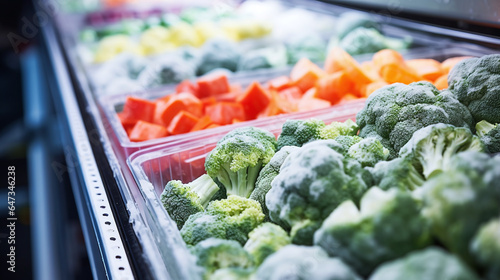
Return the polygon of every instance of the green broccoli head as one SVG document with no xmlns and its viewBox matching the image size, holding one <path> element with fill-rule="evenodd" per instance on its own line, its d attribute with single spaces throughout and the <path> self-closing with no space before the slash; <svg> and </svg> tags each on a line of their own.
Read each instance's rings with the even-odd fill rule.
<svg viewBox="0 0 500 280">
<path fill-rule="evenodd" d="M 350 147 L 347 154 L 351 157 L 355 159 L 360 162 L 363 167 L 369 166 L 373 167 L 377 162 L 386 160 L 390 154 L 389 150 L 384 147 L 378 139 L 374 138 L 366 138 L 355 144 Z"/>
<path fill-rule="evenodd" d="M 283 247 L 291 243 L 291 239 L 288 235 L 288 233 L 279 226 L 272 223 L 264 223 L 259 226 L 249 233 L 249 239 L 244 246 L 244 249 L 252 255 L 257 266 L 261 264 L 268 256 L 274 253 Z"/>
<path fill-rule="evenodd" d="M 215 238 L 226 239 L 226 231 L 229 226 L 222 216 L 215 215 L 204 212 L 199 212 L 190 216 L 185 223 L 180 232 L 183 239 L 187 245 L 195 245 L 200 242 L 209 238 Z"/>
<path fill-rule="evenodd" d="M 288 120 L 284 123 L 282 127 L 282 131 L 278 138 L 277 143 L 278 151 L 285 146 L 295 146 L 300 147 L 306 143 L 316 140 L 321 139 L 320 132 L 323 127 L 325 127 L 325 123 L 323 121 L 315 119 L 311 119 L 307 120 Z"/>
<path fill-rule="evenodd" d="M 474 130 L 473 120 L 467 108 L 462 104 L 447 90 L 441 91 L 437 90 L 434 85 L 428 82 L 418 82 L 407 85 L 399 83 L 386 86 L 374 92 L 367 100 L 365 106 L 357 115 L 357 123 L 360 128 L 359 136 L 364 138 L 369 137 L 374 137 L 380 140 L 383 145 L 390 150 L 390 159 L 395 158 L 400 149 L 409 141 L 415 131 L 432 124 L 442 123 L 449 124 L 459 127 L 466 127 Z"/>
<path fill-rule="evenodd" d="M 379 161 L 373 168 L 367 167 L 366 169 L 371 173 L 373 180 L 373 184 L 384 190 L 388 190 L 391 188 L 396 188 L 401 190 L 412 191 L 422 186 L 425 180 L 422 176 L 409 161 L 401 158 L 397 158 L 390 161 Z"/>
<path fill-rule="evenodd" d="M 208 279 L 216 270 L 224 268 L 248 268 L 254 265 L 252 257 L 248 252 L 246 252 L 238 242 L 230 240 L 226 240 L 214 238 L 210 238 L 198 243 L 192 250 L 192 251 L 197 258 L 197 265 L 204 268 L 204 279 Z"/>
<path fill-rule="evenodd" d="M 256 200 L 249 199 L 234 195 L 231 195 L 226 199 L 211 202 L 206 209 L 206 212 L 217 216 L 221 216 L 226 225 L 225 224 L 226 232 L 226 239 L 235 240 L 243 244 L 248 240 L 248 234 L 256 227 L 263 222 L 264 218 L 260 204 Z"/>
<path fill-rule="evenodd" d="M 290 280 L 305 280 L 309 279 L 322 280 L 358 280 L 362 279 L 344 263 L 340 260 L 335 258 L 329 258 L 327 254 L 320 248 L 316 247 L 292 245 L 287 245 L 267 258 L 259 267 L 256 274 L 256 279 L 263 280 L 285 279 Z"/>
<path fill-rule="evenodd" d="M 493 123 L 500 123 L 500 95 L 500 54 L 493 54 L 484 56 L 480 58 L 472 58 L 466 59 L 458 63 L 450 72 L 448 78 L 449 88 L 461 103 L 467 106 L 476 122 L 483 120 Z"/>
<path fill-rule="evenodd" d="M 486 151 L 490 153 L 500 153 L 500 124 L 492 124 L 484 120 L 482 120 L 476 124 L 476 132 L 485 146 Z"/>
<path fill-rule="evenodd" d="M 181 235 L 187 245 L 195 245 L 201 241 L 212 237 L 217 238 L 233 240 L 237 241 L 243 245 L 248 239 L 248 233 L 263 222 L 264 216 L 259 203 L 253 200 L 234 195 L 222 200 L 212 201 L 207 207 L 205 212 L 200 212 L 190 216 L 181 230 Z"/>
<path fill-rule="evenodd" d="M 216 270 L 213 274 L 210 275 L 209 280 L 252 280 L 255 272 L 255 268 L 247 268 L 232 267 L 228 268 L 224 268 Z"/>
<path fill-rule="evenodd" d="M 352 55 L 357 55 L 369 53 L 374 53 L 387 48 L 394 49 L 398 50 L 407 49 L 412 42 L 411 37 L 403 38 L 405 39 L 388 38 L 383 35 L 377 30 L 372 28 L 359 27 L 353 30 L 342 39 L 336 45 Z M 331 45 L 335 45 L 335 40 Z"/>
<path fill-rule="evenodd" d="M 320 139 L 335 139 L 340 136 L 353 136 L 357 135 L 359 129 L 357 124 L 353 121 L 349 119 L 347 121 L 343 122 L 333 122 L 328 125 L 325 126 L 320 129 Z"/>
<path fill-rule="evenodd" d="M 440 173 L 450 165 L 452 156 L 458 153 L 466 151 L 473 151 L 484 152 L 484 146 L 478 137 L 472 134 L 468 128 L 460 127 L 456 127 L 442 123 L 428 126 L 416 131 L 407 143 L 400 151 L 400 156 L 412 162 L 416 169 L 420 171 L 424 176 L 427 179 Z"/>
<path fill-rule="evenodd" d="M 292 153 L 286 158 L 279 173 L 271 183 L 272 187 L 266 196 L 266 204 L 272 221 L 280 224 L 285 223 L 291 226 L 292 242 L 296 244 L 308 245 L 312 244 L 312 236 L 323 220 L 342 202 L 346 200 L 353 200 L 357 202 L 371 183 L 368 172 L 361 167 L 360 163 L 336 151 L 331 147 L 340 147 L 336 140 L 318 140 L 305 145 L 299 150 Z"/>
<path fill-rule="evenodd" d="M 281 166 L 290 153 L 296 150 L 299 150 L 299 147 L 293 146 L 285 146 L 277 152 L 275 154 L 271 160 L 261 170 L 257 179 L 255 189 L 251 194 L 249 198 L 258 201 L 261 205 L 266 221 L 270 221 L 269 216 L 269 212 L 266 206 L 265 201 L 265 197 L 267 193 L 271 188 L 271 182 L 279 173 Z"/>
<path fill-rule="evenodd" d="M 410 193 L 395 188 L 385 191 L 373 186 L 362 198 L 359 211 L 353 202 L 349 200 L 344 202 L 333 211 L 314 235 L 314 244 L 320 246 L 327 251 L 330 255 L 339 257 L 354 269 L 362 276 L 367 276 L 381 263 L 401 257 L 412 251 L 427 246 L 430 242 L 429 228 L 427 222 L 420 214 L 420 203 L 411 197 Z"/>
<path fill-rule="evenodd" d="M 457 257 L 437 247 L 429 247 L 429 248 L 411 253 L 404 257 L 390 262 L 385 263 L 375 270 L 375 271 L 368 280 L 398 280 L 402 279 L 409 280 L 440 280 L 444 279 L 463 280 L 479 280 L 480 278 Z"/>
<path fill-rule="evenodd" d="M 218 192 L 219 188 L 215 182 L 207 175 L 205 174 L 188 184 L 184 184 L 180 181 L 174 180 L 168 182 L 160 197 L 163 205 L 169 214 L 170 217 L 176 222 L 179 229 L 183 226 L 185 222 L 189 217 L 191 215 L 204 210 L 213 196 Z"/>
<path fill-rule="evenodd" d="M 341 14 L 337 21 L 334 32 L 336 37 L 339 39 L 342 39 L 350 33 L 357 28 L 361 27 L 368 28 L 372 28 L 376 30 L 380 30 L 381 28 L 379 24 L 369 15 L 364 13 L 356 12 L 346 12 Z"/>
<path fill-rule="evenodd" d="M 490 158 L 487 154 L 474 152 L 463 152 L 452 157 L 448 169 L 437 176 L 430 179 L 422 185 L 424 206 L 422 213 L 430 221 L 432 234 L 452 252 L 472 263 L 468 246 L 475 233 L 482 224 L 497 216 L 500 202 L 500 158 Z"/>
<path fill-rule="evenodd" d="M 486 272 L 486 278 L 491 280 L 496 279 L 500 279 L 500 219 L 497 218 L 485 224 L 481 227 L 472 240 L 470 247 L 471 252 L 473 257 L 476 261 Z"/>
<path fill-rule="evenodd" d="M 227 134 L 219 141 L 214 149 L 207 155 L 205 163 L 205 168 L 208 174 L 213 178 L 217 178 L 225 187 L 228 195 L 237 195 L 248 198 L 255 187 L 255 183 L 262 166 L 268 163 L 275 153 L 277 143 L 273 134 L 267 131 L 258 128 L 250 127 L 243 127 L 235 129 Z"/>
<path fill-rule="evenodd" d="M 335 141 L 342 146 L 343 150 L 342 154 L 346 154 L 350 147 L 364 139 L 358 136 L 347 136 L 341 135 L 337 137 L 336 136 Z"/>
</svg>

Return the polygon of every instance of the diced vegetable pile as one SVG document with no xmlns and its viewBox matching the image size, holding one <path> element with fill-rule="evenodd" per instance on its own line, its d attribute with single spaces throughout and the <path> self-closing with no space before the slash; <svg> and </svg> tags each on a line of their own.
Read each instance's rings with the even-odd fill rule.
<svg viewBox="0 0 500 280">
<path fill-rule="evenodd" d="M 250 71 L 269 68 L 282 68 L 296 63 L 302 58 L 307 58 L 316 63 L 324 62 L 329 50 L 335 47 L 343 48 L 351 55 L 374 53 L 383 49 L 405 50 L 413 43 L 410 37 L 401 39 L 386 37 L 381 25 L 375 22 L 371 15 L 357 12 L 343 13 L 336 19 L 328 15 L 314 12 L 301 8 L 290 8 L 275 1 L 245 1 L 237 7 L 221 9 L 210 7 L 195 7 L 153 16 L 145 19 L 128 19 L 98 29 L 88 28 L 81 33 L 82 48 L 80 50 L 82 59 L 92 66 L 90 73 L 95 87 L 100 94 L 110 94 L 156 87 L 167 84 L 178 83 L 185 79 L 191 79 L 208 73 L 216 69 L 223 69 L 229 72 Z"/>
<path fill-rule="evenodd" d="M 432 280 L 453 279 L 500 279 L 500 156 L 494 154 L 500 145 L 500 71 L 500 54 L 469 58 L 456 64 L 448 75 L 449 89 L 438 90 L 431 82 L 395 83 L 381 87 L 368 97 L 364 108 L 357 114 L 356 121 L 325 123 L 316 119 L 286 121 L 278 138 L 261 128 L 245 127 L 234 129 L 223 137 L 205 159 L 206 174 L 190 183 L 170 181 L 161 195 L 163 205 L 180 230 L 180 234 L 195 257 L 203 279 L 420 279 Z M 386 63 L 388 76 L 401 75 L 411 79 L 425 76 L 429 81 L 443 74 L 430 75 L 432 71 L 412 72 L 408 61 L 406 65 Z M 361 68 L 342 69 L 345 75 L 359 74 Z M 302 71 L 312 78 L 318 69 L 308 64 L 313 71 Z M 297 83 L 300 90 L 311 88 L 305 83 Z M 148 105 L 141 110 L 149 112 Z"/>
<path fill-rule="evenodd" d="M 230 84 L 226 75 L 222 73 L 214 73 L 198 78 L 195 83 L 185 80 L 177 86 L 176 93 L 165 96 L 154 101 L 143 100 L 135 97 L 127 97 L 123 111 L 117 114 L 131 141 L 142 141 L 211 128 L 281 114 L 321 109 L 350 100 L 367 97 L 376 90 L 389 84 L 397 82 L 407 84 L 425 80 L 433 83 L 439 89 L 447 88 L 447 77 L 451 67 L 467 57 L 456 57 L 448 59 L 441 63 L 432 59 L 419 59 L 405 60 L 397 51 L 386 49 L 376 53 L 372 60 L 360 64 L 341 48 L 334 48 L 330 53 L 323 69 L 306 58 L 301 59 L 293 68 L 289 76 L 282 76 L 272 79 L 263 85 L 254 81 L 244 90 L 237 84 Z"/>
</svg>

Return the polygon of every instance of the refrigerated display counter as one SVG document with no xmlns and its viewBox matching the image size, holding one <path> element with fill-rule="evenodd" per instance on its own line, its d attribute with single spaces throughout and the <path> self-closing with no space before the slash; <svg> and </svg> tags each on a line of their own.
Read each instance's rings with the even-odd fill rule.
<svg viewBox="0 0 500 280">
<path fill-rule="evenodd" d="M 130 142 L 116 115 L 116 109 L 123 105 L 127 91 L 102 97 L 91 76 L 93 68 L 89 67 L 78 47 L 75 34 L 68 34 L 68 30 L 75 30 L 70 15 L 63 13 L 50 19 L 42 28 L 43 38 L 40 50 L 41 66 L 48 79 L 48 85 L 64 130 L 60 133 L 63 140 L 66 162 L 85 239 L 94 279 L 197 279 L 191 257 L 176 227 L 162 206 L 159 197 L 162 188 L 168 180 L 176 179 L 189 181 L 200 175 L 205 155 L 226 132 L 245 124 L 236 124 L 195 133 L 140 142 Z M 500 41 L 498 37 L 442 27 L 377 13 L 377 17 L 389 34 L 404 32 L 400 37 L 410 34 L 419 47 L 404 52 L 405 58 L 432 58 L 440 61 L 457 56 L 477 56 L 499 52 Z M 363 107 L 364 99 L 335 106 L 331 109 L 271 117 L 250 122 L 255 126 L 265 128 L 277 134 L 285 120 L 315 117 L 327 122 L 354 119 L 357 111 Z M 353 8 L 369 10 L 377 6 L 363 5 L 348 7 L 343 1 L 287 1 L 287 6 L 304 8 L 333 18 Z M 229 76 L 229 80 L 242 83 L 254 79 L 266 79 L 289 73 L 291 66 L 280 69 Z M 165 85 L 153 90 L 142 90 L 136 93 L 146 99 L 156 99 L 160 93 L 176 90 L 170 85 Z M 360 61 L 367 59 L 362 56 L 355 56 Z M 82 15 L 75 15 L 75 19 L 82 20 Z M 337 2 L 345 6 L 335 6 Z"/>
</svg>

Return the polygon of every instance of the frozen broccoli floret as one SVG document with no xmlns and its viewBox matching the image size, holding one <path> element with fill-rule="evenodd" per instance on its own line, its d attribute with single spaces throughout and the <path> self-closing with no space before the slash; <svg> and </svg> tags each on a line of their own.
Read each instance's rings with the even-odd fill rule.
<svg viewBox="0 0 500 280">
<path fill-rule="evenodd" d="M 197 258 L 197 265 L 204 268 L 204 279 L 209 279 L 210 277 L 216 270 L 224 268 L 246 268 L 251 267 L 254 265 L 252 257 L 249 253 L 245 251 L 239 243 L 235 241 L 212 238 L 210 238 L 200 242 L 194 247 L 192 251 Z"/>
<path fill-rule="evenodd" d="M 237 70 L 239 59 L 240 61 L 240 54 L 236 45 L 232 42 L 228 40 L 224 39 L 212 39 L 206 43 L 202 48 L 202 52 L 199 63 L 196 73 L 198 76 L 203 75 L 215 69 L 222 68 L 227 69 L 233 72 Z"/>
<path fill-rule="evenodd" d="M 255 187 L 256 180 L 262 167 L 269 162 L 275 153 L 276 147 L 276 140 L 273 134 L 267 131 L 258 128 L 250 127 L 241 127 L 233 130 L 227 134 L 219 141 L 214 149 L 207 155 L 205 163 L 205 168 L 208 174 L 213 178 L 217 178 L 226 188 L 227 195 L 238 195 L 244 197 L 249 197 Z"/>
<path fill-rule="evenodd" d="M 474 152 L 463 152 L 452 157 L 447 170 L 437 176 L 430 179 L 422 186 L 424 195 L 424 207 L 422 213 L 430 222 L 433 235 L 448 249 L 470 263 L 473 263 L 469 250 L 469 244 L 475 233 L 482 224 L 498 216 L 500 201 L 500 157 L 490 158 L 487 154 Z"/>
<path fill-rule="evenodd" d="M 483 225 L 476 234 L 472 240 L 470 248 L 472 255 L 475 260 L 486 272 L 486 278 L 491 280 L 496 279 L 500 279 L 500 219 L 497 218 Z"/>
<path fill-rule="evenodd" d="M 359 128 L 357 124 L 353 121 L 349 119 L 347 121 L 343 122 L 333 122 L 321 128 L 320 133 L 320 139 L 335 139 L 340 136 L 353 136 L 357 135 Z"/>
<path fill-rule="evenodd" d="M 335 40 L 330 44 L 336 45 L 344 50 L 351 55 L 357 55 L 369 53 L 374 53 L 384 49 L 390 49 L 401 50 L 406 49 L 410 46 L 412 39 L 409 37 L 403 39 L 389 38 L 384 36 L 377 30 L 373 28 L 358 27 L 352 31 L 335 44 Z"/>
<path fill-rule="evenodd" d="M 458 63 L 450 72 L 448 78 L 449 88 L 461 103 L 467 106 L 476 122 L 483 120 L 493 123 L 500 123 L 500 95 L 500 54 L 493 54 L 484 56 L 480 58 L 472 58 L 466 59 Z"/>
<path fill-rule="evenodd" d="M 322 62 L 326 59 L 326 54 L 327 44 L 325 40 L 318 35 L 314 33 L 305 34 L 292 37 L 287 43 L 288 64 L 294 64 L 298 62 L 301 58 L 307 58 L 314 62 Z"/>
<path fill-rule="evenodd" d="M 277 150 L 279 150 L 285 146 L 295 146 L 300 147 L 306 143 L 316 140 L 322 139 L 320 133 L 321 133 L 321 129 L 325 127 L 325 123 L 323 121 L 315 119 L 310 119 L 308 120 L 288 120 L 284 123 L 282 127 L 282 131 L 278 138 Z"/>
<path fill-rule="evenodd" d="M 167 84 L 178 83 L 184 80 L 189 79 L 195 76 L 194 67 L 182 59 L 175 56 L 165 55 L 156 59 L 151 63 L 150 63 L 142 70 L 138 76 L 138 81 L 144 88 L 152 88 Z"/>
<path fill-rule="evenodd" d="M 263 222 L 264 217 L 259 203 L 253 200 L 237 196 L 230 196 L 226 199 L 211 202 L 204 212 L 199 212 L 189 217 L 181 231 L 181 235 L 187 245 L 195 245 L 201 241 L 212 237 L 217 238 L 233 240 L 237 241 L 243 245 L 248 239 L 248 233 Z"/>
<path fill-rule="evenodd" d="M 359 136 L 364 138 L 369 137 L 374 137 L 380 140 L 383 145 L 391 151 L 389 159 L 395 158 L 400 150 L 410 139 L 415 131 L 430 125 L 439 123 L 450 124 L 459 127 L 466 127 L 474 130 L 474 125 L 472 117 L 465 106 L 456 100 L 452 93 L 446 90 L 442 91 L 437 90 L 435 86 L 428 82 L 418 82 L 407 85 L 399 83 L 386 86 L 376 91 L 368 97 L 365 106 L 357 115 L 356 121 L 360 128 Z"/>
<path fill-rule="evenodd" d="M 224 221 L 227 223 L 226 230 L 226 239 L 236 240 L 243 245 L 248 239 L 248 234 L 255 228 L 263 222 L 264 218 L 260 205 L 257 201 L 234 195 L 230 195 L 227 199 L 211 202 L 207 208 L 206 211 L 211 214 L 222 216 Z"/>
<path fill-rule="evenodd" d="M 366 138 L 351 146 L 348 151 L 347 154 L 351 157 L 357 160 L 364 167 L 370 166 L 373 167 L 377 162 L 386 160 L 390 154 L 389 150 L 382 145 L 380 141 L 375 138 Z"/>
<path fill-rule="evenodd" d="M 358 136 L 344 136 L 343 135 L 336 137 L 335 140 L 338 143 L 343 147 L 344 151 L 343 153 L 346 154 L 349 149 L 349 148 L 355 144 L 360 142 L 360 141 L 364 139 Z"/>
<path fill-rule="evenodd" d="M 217 238 L 226 239 L 226 228 L 229 226 L 222 216 L 210 214 L 205 212 L 199 212 L 190 216 L 185 223 L 180 232 L 183 239 L 187 245 L 195 245 L 201 241 L 210 238 Z"/>
<path fill-rule="evenodd" d="M 330 258 L 321 248 L 317 247 L 291 245 L 287 245 L 267 258 L 258 269 L 256 275 L 256 279 L 263 280 L 273 280 L 277 279 L 296 280 L 306 280 L 310 279 L 319 280 L 360 280 L 361 278 L 344 263 L 340 260 L 336 258 Z"/>
<path fill-rule="evenodd" d="M 287 157 L 281 167 L 280 172 L 271 183 L 272 187 L 266 196 L 266 204 L 272 221 L 280 224 L 285 223 L 291 226 L 292 243 L 306 245 L 312 244 L 312 238 L 315 231 L 332 210 L 345 200 L 352 200 L 358 202 L 362 195 L 371 183 L 368 178 L 369 173 L 361 167 L 360 163 L 353 159 L 345 156 L 331 148 L 331 144 L 339 146 L 334 140 L 319 140 L 307 144 Z"/>
<path fill-rule="evenodd" d="M 248 241 L 244 244 L 244 249 L 252 255 L 257 266 L 261 264 L 268 256 L 274 253 L 283 247 L 291 243 L 290 236 L 289 238 L 288 233 L 279 226 L 271 223 L 264 223 L 259 226 L 249 233 L 249 237 Z"/>
<path fill-rule="evenodd" d="M 480 278 L 457 257 L 448 253 L 441 249 L 436 247 L 431 247 L 424 250 L 413 252 L 400 259 L 385 263 L 378 268 L 369 279 L 370 280 L 430 280 L 442 280 L 446 279 L 461 280 L 479 280 Z"/>
<path fill-rule="evenodd" d="M 212 274 L 208 279 L 211 280 L 252 280 L 255 272 L 255 268 L 239 268 L 232 267 L 228 268 L 225 268 L 219 269 Z"/>
<path fill-rule="evenodd" d="M 369 14 L 357 12 L 346 12 L 341 14 L 336 23 L 335 29 L 334 33 L 337 38 L 342 39 L 355 29 L 360 27 L 371 28 L 376 30 L 380 30 L 380 26 Z"/>
<path fill-rule="evenodd" d="M 401 190 L 412 191 L 422 186 L 425 180 L 422 176 L 409 161 L 401 158 L 397 158 L 390 161 L 380 161 L 372 168 L 368 167 L 367 169 L 372 175 L 374 185 L 384 190 L 387 190 L 391 188 L 396 188 Z"/>
<path fill-rule="evenodd" d="M 484 146 L 478 137 L 472 134 L 468 128 L 460 127 L 455 127 L 451 125 L 441 124 L 435 124 L 423 128 L 415 132 L 411 138 L 400 151 L 400 156 L 410 161 L 424 176 L 427 179 L 440 173 L 450 165 L 452 156 L 460 152 L 471 151 L 484 152 Z"/>
<path fill-rule="evenodd" d="M 490 153 L 500 153 L 500 124 L 492 124 L 484 120 L 476 124 L 476 132 L 485 146 L 485 149 Z"/>
<path fill-rule="evenodd" d="M 181 181 L 175 180 L 169 181 L 161 195 L 160 198 L 164 207 L 167 211 L 172 219 L 176 222 L 179 229 L 181 229 L 185 222 L 189 217 L 191 215 L 204 210 L 213 196 L 219 191 L 219 187 L 217 185 L 208 175 L 204 174 L 190 183 L 184 185 Z"/>
<path fill-rule="evenodd" d="M 410 193 L 396 189 L 385 191 L 373 186 L 362 198 L 359 211 L 353 202 L 349 200 L 344 202 L 333 211 L 314 235 L 314 244 L 322 247 L 329 255 L 339 257 L 361 275 L 366 277 L 379 265 L 387 261 L 399 258 L 410 252 L 427 246 L 430 242 L 429 228 L 427 222 L 420 214 L 420 203 L 411 197 Z"/>
<path fill-rule="evenodd" d="M 269 222 L 269 212 L 265 203 L 265 198 L 267 193 L 271 188 L 271 183 L 274 179 L 279 173 L 281 166 L 288 155 L 292 152 L 300 148 L 293 146 L 285 146 L 275 154 L 272 158 L 261 170 L 257 179 L 255 188 L 251 194 L 249 198 L 258 201 L 261 205 L 263 212 L 266 216 L 265 220 Z"/>
<path fill-rule="evenodd" d="M 267 68 L 274 68 L 283 67 L 288 65 L 287 60 L 287 53 L 286 48 L 282 45 L 277 45 L 277 46 L 259 49 L 250 51 L 242 55 L 239 62 L 238 67 L 239 71 L 262 69 Z"/>
</svg>

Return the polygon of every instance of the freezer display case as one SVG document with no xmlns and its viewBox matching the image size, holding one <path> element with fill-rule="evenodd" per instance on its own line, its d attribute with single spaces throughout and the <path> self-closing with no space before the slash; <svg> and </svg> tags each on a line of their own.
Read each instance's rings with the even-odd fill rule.
<svg viewBox="0 0 500 280">
<path fill-rule="evenodd" d="M 428 9 L 398 2 L 403 9 L 395 15 L 393 8 L 381 13 L 380 1 L 250 1 L 203 1 L 135 3 L 89 12 L 60 12 L 43 29 L 44 45 L 53 79 L 50 83 L 66 128 L 63 137 L 68 148 L 67 161 L 76 168 L 71 177 L 95 278 L 130 279 L 281 279 L 289 269 L 298 280 L 335 275 L 381 279 L 391 271 L 402 271 L 403 260 L 421 266 L 428 257 L 451 264 L 459 275 L 474 277 L 496 277 L 494 267 L 480 249 L 498 225 L 493 222 L 484 227 L 484 240 L 470 232 L 461 240 L 476 240 L 470 251 L 453 243 L 453 234 L 438 234 L 427 221 L 442 222 L 446 215 L 422 219 L 420 211 L 426 195 L 412 189 L 442 172 L 451 172 L 444 167 L 433 173 L 420 160 L 418 141 L 410 136 L 419 128 L 446 120 L 448 124 L 470 128 L 461 143 L 448 144 L 463 130 L 451 132 L 446 141 L 438 137 L 446 129 L 438 126 L 420 138 L 438 139 L 441 148 L 456 145 L 441 153 L 443 157 L 463 150 L 484 151 L 495 149 L 483 137 L 497 138 L 476 123 L 485 118 L 495 126 L 495 117 L 481 117 L 485 106 L 495 106 L 495 99 L 482 107 L 456 97 L 447 88 L 468 86 L 448 77 L 451 69 L 463 60 L 499 53 L 500 40 L 497 36 L 425 22 L 424 14 L 434 19 L 441 19 Z M 257 208 L 266 210 L 251 227 L 266 221 L 248 242 L 248 224 L 243 240 L 220 231 L 234 232 L 234 228 L 220 226 L 217 233 L 210 233 L 211 226 L 200 220 L 205 236 L 233 239 L 239 242 L 192 240 L 191 233 L 182 232 L 178 219 L 165 204 L 165 187 L 169 182 L 188 183 L 204 177 L 219 190 L 225 187 L 224 197 L 235 192 L 230 185 L 236 181 L 210 171 L 206 178 L 206 159 L 227 134 L 250 126 L 267 131 L 279 140 L 284 125 L 293 122 L 307 132 L 308 121 L 330 128 L 349 120 L 353 130 L 340 135 L 356 141 L 330 152 L 342 162 L 340 169 L 351 181 L 342 186 L 348 189 L 357 184 L 365 188 L 355 194 L 337 193 L 352 203 L 342 203 L 333 195 L 331 204 L 318 202 L 322 192 L 311 177 L 314 172 L 322 172 L 319 164 L 308 180 L 309 194 L 298 192 L 286 198 L 287 190 L 275 191 L 273 203 L 261 202 Z M 416 181 L 401 182 L 403 190 L 382 189 L 386 175 L 364 156 L 373 151 L 356 152 L 369 142 L 380 150 L 377 161 L 387 161 L 413 152 L 411 166 L 400 170 Z M 384 233 L 376 219 L 391 221 L 384 211 L 398 213 L 399 202 L 409 207 L 421 218 L 404 238 L 396 240 L 404 249 L 393 249 L 395 245 L 382 239 L 395 232 L 391 225 Z M 406 92 L 405 99 L 395 94 L 386 101 L 396 112 L 367 117 L 358 112 L 384 110 L 374 96 L 384 91 Z M 283 233 L 280 245 L 259 248 L 262 237 Z M 220 202 L 207 207 L 210 217 L 231 216 Z M 336 225 L 345 227 L 359 242 L 336 235 Z M 392 130 L 406 131 L 398 137 L 378 128 L 384 123 L 392 123 Z M 496 28 L 494 18 L 478 22 L 474 16 L 468 19 L 469 24 L 489 24 Z M 381 238 L 373 233 L 359 234 L 362 225 L 380 230 Z M 469 67 L 484 67 L 490 76 L 499 74 L 478 61 Z M 481 217 L 495 218 L 494 210 L 477 210 Z M 285 188 L 287 178 L 282 178 L 273 183 L 273 189 Z M 330 143 L 334 136 L 303 136 Z M 230 210 L 238 212 L 250 205 L 247 198 L 239 198 L 242 208 Z M 356 255 L 357 245 L 366 247 L 367 257 Z M 411 128 L 398 128 L 405 120 L 407 127 L 412 120 L 405 114 L 416 115 Z M 303 206 L 299 202 L 304 199 L 322 206 L 315 207 Z M 402 220 L 415 218 L 402 210 Z M 469 69 L 464 69 L 453 77 L 462 78 Z M 304 253 L 305 262 L 293 257 Z M 280 257 L 288 263 L 279 269 Z M 413 150 L 404 145 L 409 141 L 415 145 Z M 283 134 L 300 133 L 288 128 Z M 289 181 L 301 179 L 290 173 Z M 485 78 L 484 83 L 492 83 L 495 78 Z M 405 111 L 408 103 L 417 107 Z M 484 259 L 478 262 L 470 259 L 477 256 Z M 307 156 L 296 151 L 293 157 Z M 481 89 L 495 93 L 493 87 Z M 219 251 L 224 245 L 234 248 Z M 456 13 L 445 20 L 457 19 Z M 259 250 L 268 250 L 263 258 Z M 300 151 L 315 148 L 309 145 Z M 486 201 L 495 205 L 495 198 Z M 265 258 L 276 250 L 274 257 Z M 419 245 L 409 244 L 418 239 Z"/>
</svg>

